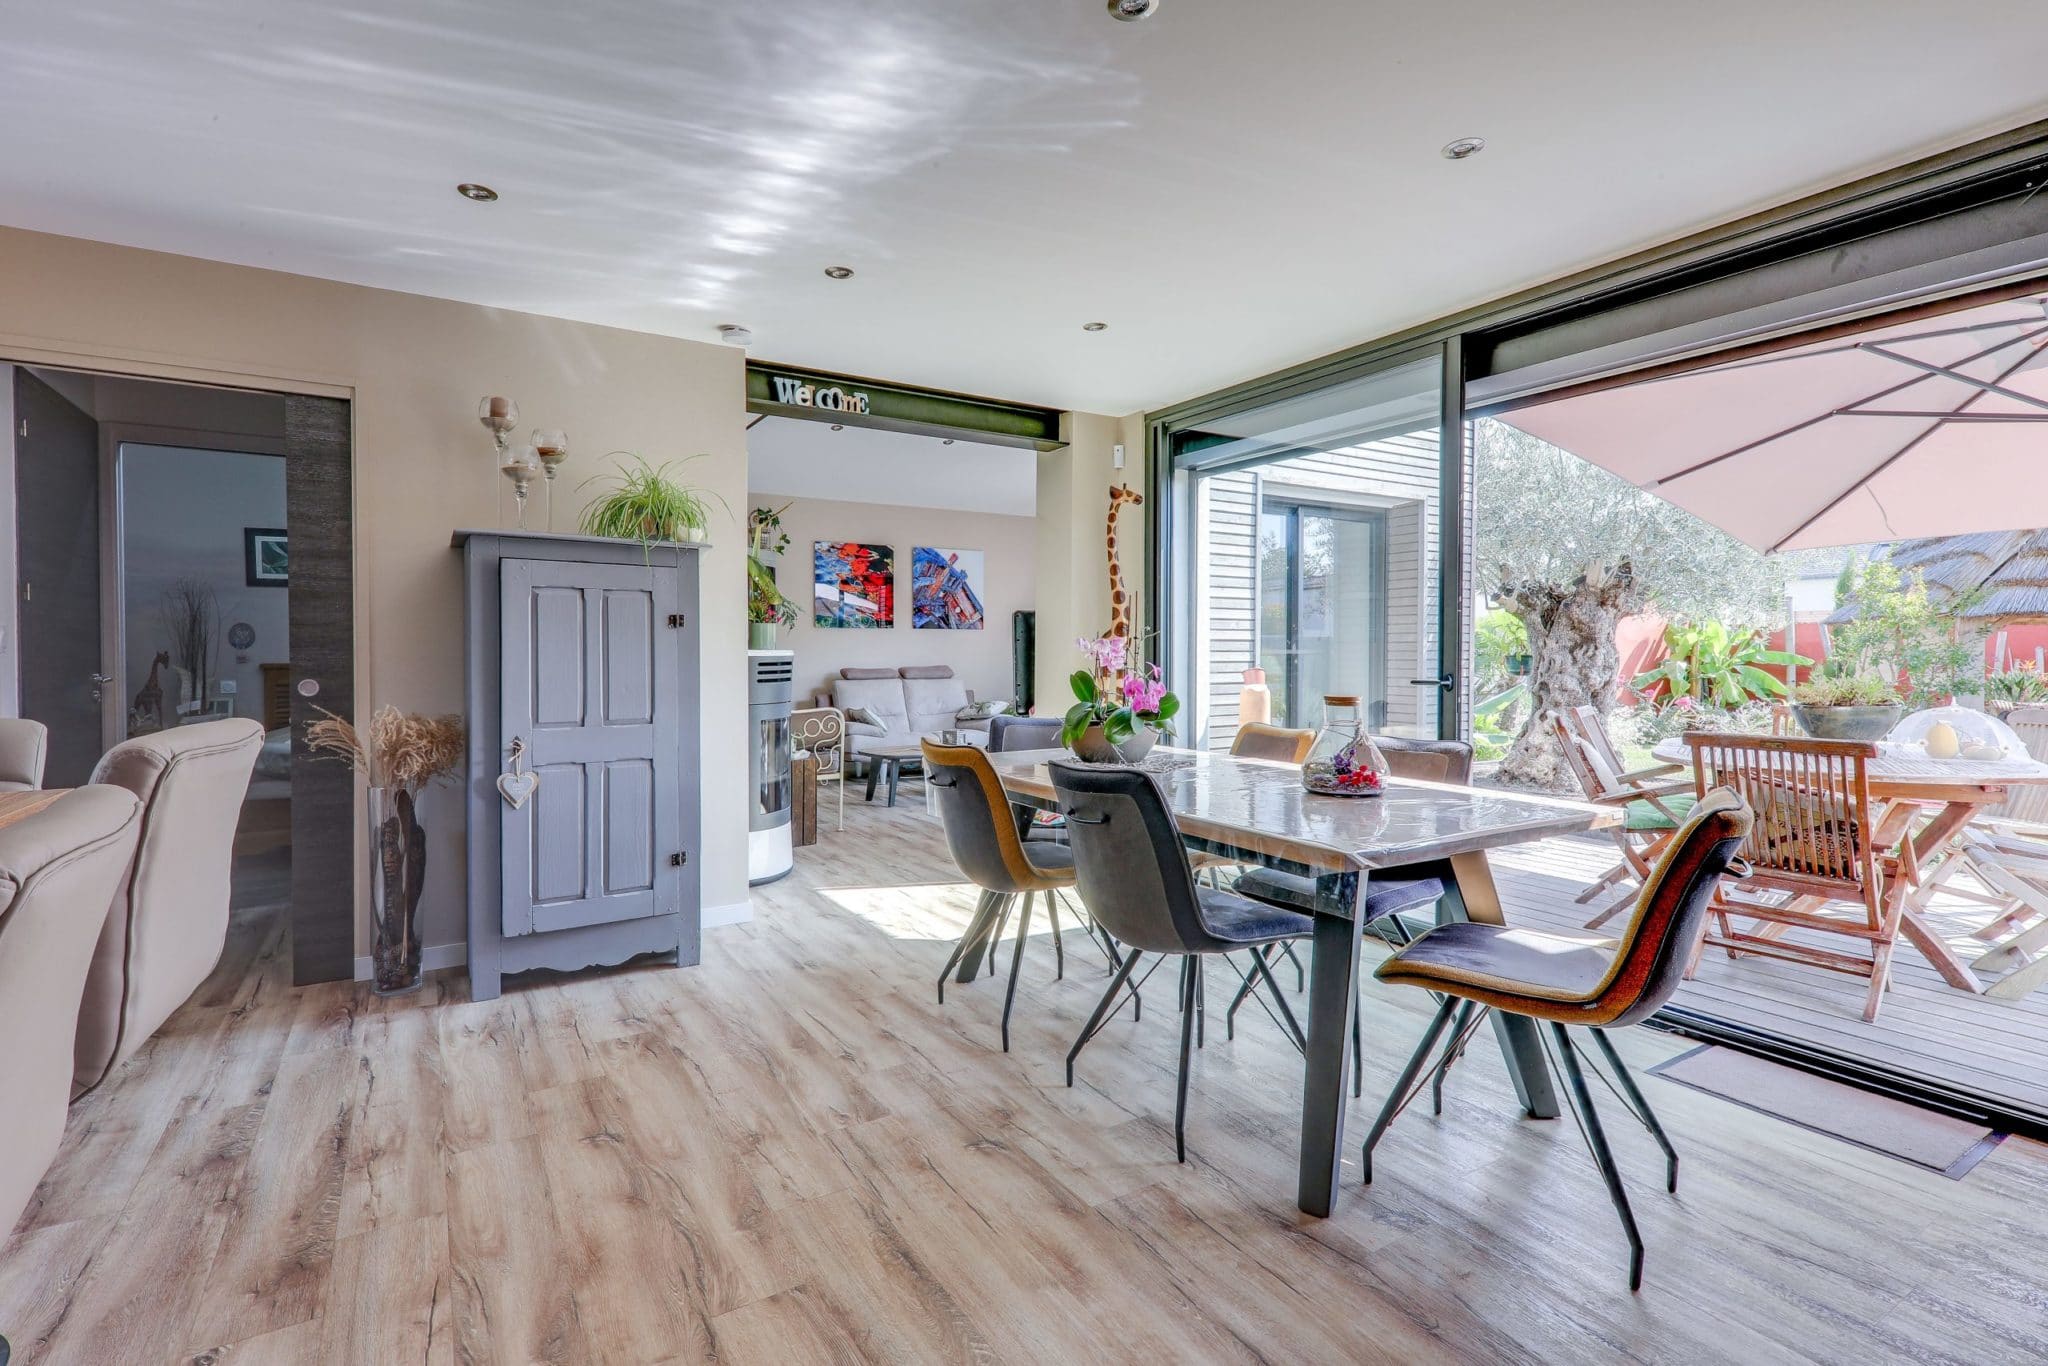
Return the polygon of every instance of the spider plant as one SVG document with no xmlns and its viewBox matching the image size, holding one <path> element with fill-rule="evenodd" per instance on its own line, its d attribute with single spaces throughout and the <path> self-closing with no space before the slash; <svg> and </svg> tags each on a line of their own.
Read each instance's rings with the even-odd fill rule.
<svg viewBox="0 0 2048 1366">
<path fill-rule="evenodd" d="M 710 500 L 725 501 L 714 492 L 693 488 L 669 476 L 674 464 L 654 465 L 644 457 L 630 452 L 614 452 L 619 464 L 618 472 L 595 475 L 579 487 L 588 488 L 592 483 L 610 484 L 610 490 L 584 508 L 578 525 L 584 534 L 642 542 L 699 540 L 708 523 Z"/>
</svg>

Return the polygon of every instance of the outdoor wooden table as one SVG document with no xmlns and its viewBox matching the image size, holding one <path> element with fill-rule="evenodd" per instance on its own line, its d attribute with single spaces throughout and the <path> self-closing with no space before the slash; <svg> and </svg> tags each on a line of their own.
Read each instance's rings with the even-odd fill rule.
<svg viewBox="0 0 2048 1366">
<path fill-rule="evenodd" d="M 1308 793 L 1295 766 L 1202 752 L 1156 749 L 1143 766 L 1155 773 L 1187 845 L 1239 862 L 1315 876 L 1317 885 L 1298 1184 L 1298 1207 L 1319 1218 L 1331 1214 L 1341 1171 L 1348 1094 L 1349 1034 L 1357 1005 L 1362 923 L 1359 914 L 1372 870 L 1399 867 L 1440 877 L 1447 890 L 1439 916 L 1497 924 L 1505 922 L 1485 850 L 1613 825 L 1622 813 L 1585 803 L 1489 789 L 1393 780 L 1379 798 L 1326 797 Z M 1521 1102 L 1532 1117 L 1553 1118 L 1560 1112 L 1535 1027 L 1527 1020 L 1494 1012 L 1496 1031 Z M 1007 794 L 1019 802 L 1048 809 L 1056 804 L 1047 761 L 1069 757 L 1057 749 L 990 754 Z M 971 981 L 994 923 L 986 916 L 969 929 L 969 950 L 959 967 L 960 981 Z"/>
<path fill-rule="evenodd" d="M 1932 869 L 1972 820 L 1989 807 L 2005 800 L 2012 785 L 2048 783 L 2048 765 L 2025 757 L 1991 761 L 1929 758 L 1919 746 L 1879 742 L 1879 755 L 1867 765 L 1872 800 L 1886 805 L 1874 836 L 1879 848 L 1892 848 L 1910 841 L 1913 862 L 1921 869 Z M 1976 995 L 1985 990 L 1969 966 L 1925 919 L 1923 913 L 1908 903 L 1903 910 L 1900 929 L 1951 986 Z M 1681 735 L 1661 742 L 1651 751 L 1657 760 L 1691 767 L 1692 753 Z M 1917 832 L 1909 828 L 1920 808 L 1937 808 Z"/>
</svg>

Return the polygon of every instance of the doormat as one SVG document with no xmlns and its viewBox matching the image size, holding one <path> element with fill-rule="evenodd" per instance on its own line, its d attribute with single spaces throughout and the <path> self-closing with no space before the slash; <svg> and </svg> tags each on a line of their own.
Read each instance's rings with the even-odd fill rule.
<svg viewBox="0 0 2048 1366">
<path fill-rule="evenodd" d="M 1648 1069 L 1654 1074 L 1756 1111 L 1897 1158 L 1959 1180 L 1994 1150 L 2004 1136 L 1981 1124 L 1957 1118 L 1791 1068 L 1734 1049 L 1705 1045 Z"/>
</svg>

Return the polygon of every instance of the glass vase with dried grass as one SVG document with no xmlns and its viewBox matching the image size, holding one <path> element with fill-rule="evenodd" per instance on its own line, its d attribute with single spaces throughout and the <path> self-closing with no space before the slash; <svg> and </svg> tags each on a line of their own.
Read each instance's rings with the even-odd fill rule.
<svg viewBox="0 0 2048 1366">
<path fill-rule="evenodd" d="M 417 813 L 417 799 L 424 787 L 455 777 L 465 761 L 465 737 L 461 717 L 410 714 L 388 705 L 375 711 L 363 732 L 348 720 L 328 712 L 307 728 L 307 747 L 317 755 L 345 760 L 366 778 L 370 842 L 370 879 L 373 921 L 372 989 L 379 995 L 398 995 L 418 989 L 423 982 L 419 905 L 424 886 L 427 843 Z"/>
</svg>

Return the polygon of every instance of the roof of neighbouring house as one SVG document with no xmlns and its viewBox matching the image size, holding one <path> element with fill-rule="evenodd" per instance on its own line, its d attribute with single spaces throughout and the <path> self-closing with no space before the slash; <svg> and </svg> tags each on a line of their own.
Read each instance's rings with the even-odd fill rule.
<svg viewBox="0 0 2048 1366">
<path fill-rule="evenodd" d="M 2048 620 L 2048 528 L 1913 539 L 1894 543 L 1885 554 L 1900 570 L 1919 573 L 1933 599 L 1947 603 L 1964 596 L 1976 597 L 1961 613 L 1964 618 L 1980 622 L 2034 619 Z M 1855 619 L 1854 600 L 1843 602 L 1826 620 L 1832 626 Z"/>
</svg>

